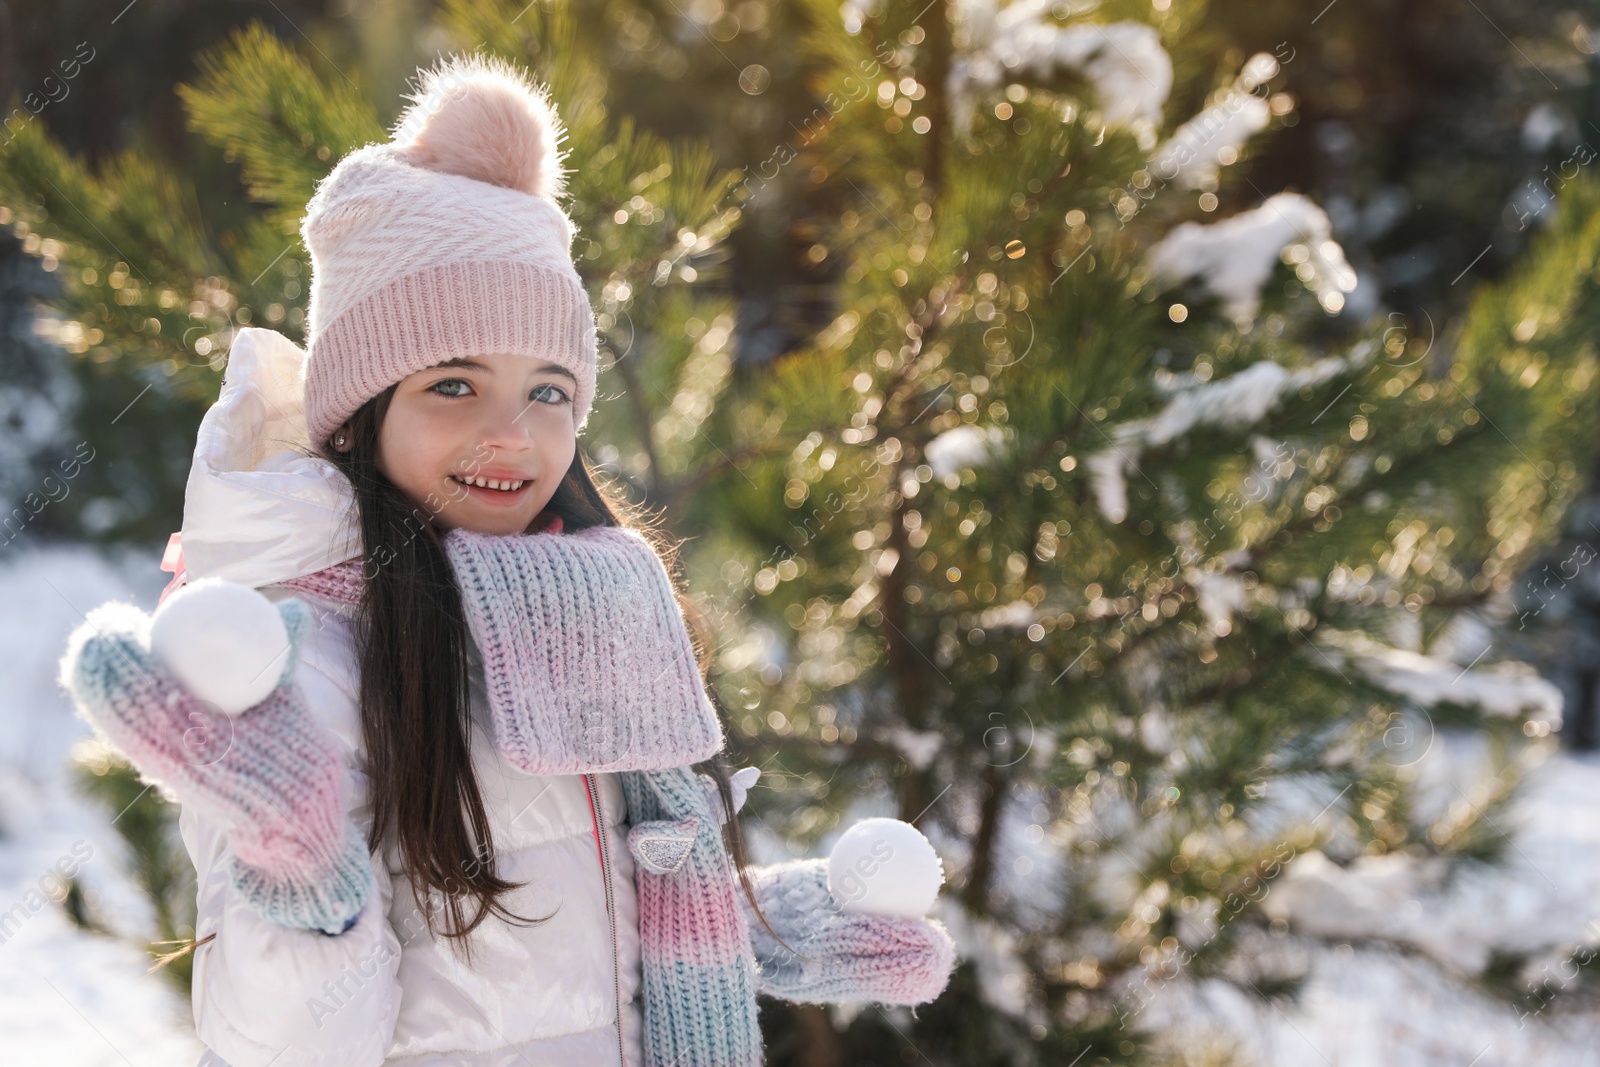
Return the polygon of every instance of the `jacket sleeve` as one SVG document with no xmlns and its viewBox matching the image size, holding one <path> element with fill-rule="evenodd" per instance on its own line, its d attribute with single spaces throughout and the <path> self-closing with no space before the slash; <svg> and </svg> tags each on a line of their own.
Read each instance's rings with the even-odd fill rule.
<svg viewBox="0 0 1600 1067">
<path fill-rule="evenodd" d="M 232 1067 L 380 1067 L 390 1046 L 400 1003 L 397 975 L 401 946 L 388 917 L 392 893 L 391 879 L 382 856 L 371 856 L 375 889 L 350 928 L 335 936 L 273 924 L 251 909 L 232 886 L 230 845 L 219 829 L 187 808 L 180 811 L 179 828 L 197 872 L 196 939 L 215 938 L 195 951 L 192 998 L 197 1037 Z M 354 658 L 347 625 L 327 608 L 315 607 L 316 624 L 305 643 L 295 676 L 310 712 L 338 738 L 346 772 L 345 805 L 352 822 L 364 836 L 370 827 L 369 785 L 359 753 L 359 718 L 352 678 Z"/>
</svg>

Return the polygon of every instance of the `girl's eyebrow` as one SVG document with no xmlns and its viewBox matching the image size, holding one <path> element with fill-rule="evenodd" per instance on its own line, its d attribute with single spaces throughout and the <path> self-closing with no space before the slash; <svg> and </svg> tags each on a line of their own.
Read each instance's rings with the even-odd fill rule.
<svg viewBox="0 0 1600 1067">
<path fill-rule="evenodd" d="M 426 369 L 432 370 L 455 367 L 473 369 L 492 374 L 494 369 L 482 361 L 468 357 L 456 357 L 435 364 Z M 555 364 L 546 362 L 541 364 L 536 368 L 539 372 L 554 374 L 566 377 L 576 385 L 577 380 L 574 374 L 567 369 Z"/>
</svg>

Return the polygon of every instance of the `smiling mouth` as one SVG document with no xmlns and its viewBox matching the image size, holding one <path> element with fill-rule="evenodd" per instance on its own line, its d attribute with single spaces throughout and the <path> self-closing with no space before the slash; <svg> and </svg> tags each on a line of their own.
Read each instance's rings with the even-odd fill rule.
<svg viewBox="0 0 1600 1067">
<path fill-rule="evenodd" d="M 450 475 L 452 479 L 465 486 L 510 494 L 518 491 L 527 484 L 527 480 L 500 480 L 478 477 L 468 478 L 456 475 Z"/>
</svg>

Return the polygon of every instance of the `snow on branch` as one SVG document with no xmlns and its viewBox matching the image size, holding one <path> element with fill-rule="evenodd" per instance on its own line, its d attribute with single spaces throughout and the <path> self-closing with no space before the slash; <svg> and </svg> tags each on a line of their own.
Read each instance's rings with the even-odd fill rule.
<svg viewBox="0 0 1600 1067">
<path fill-rule="evenodd" d="M 986 465 L 993 460 L 995 451 L 1003 444 L 1003 432 L 997 427 L 982 428 L 970 425 L 961 425 L 938 435 L 925 446 L 924 455 L 935 477 L 942 480 L 952 474 Z"/>
<path fill-rule="evenodd" d="M 1417 921 L 1417 914 L 1406 906 L 1425 900 L 1435 901 L 1448 865 L 1442 857 L 1421 858 L 1404 854 L 1360 856 L 1348 867 L 1337 866 L 1322 852 L 1313 850 L 1297 858 L 1263 903 L 1263 912 L 1271 919 L 1292 924 L 1298 933 L 1334 941 L 1374 938 L 1415 947 L 1464 974 L 1478 974 L 1488 965 L 1494 945 L 1480 923 L 1475 937 L 1454 924 Z"/>
<path fill-rule="evenodd" d="M 995 0 L 961 0 L 959 20 L 962 34 L 947 84 L 957 128 L 965 128 L 973 112 L 973 89 L 993 89 L 1022 71 L 1043 82 L 1062 70 L 1079 74 L 1092 85 L 1105 123 L 1132 128 L 1151 144 L 1173 81 L 1173 67 L 1154 27 L 1127 21 L 1104 25 L 1085 23 L 1060 26 L 1050 20 L 1055 0 L 1020 0 L 1000 8 Z"/>
<path fill-rule="evenodd" d="M 881 740 L 899 754 L 917 771 L 927 770 L 943 747 L 943 736 L 937 731 L 917 731 L 903 725 L 897 724 L 881 733 Z"/>
<path fill-rule="evenodd" d="M 1183 124 L 1157 151 L 1152 160 L 1154 176 L 1162 182 L 1175 182 L 1185 189 L 1215 188 L 1219 168 L 1236 162 L 1240 149 L 1249 138 L 1266 127 L 1271 119 L 1271 107 L 1258 93 L 1279 70 L 1278 61 L 1268 53 L 1257 53 L 1245 63 L 1234 83 L 1198 114 Z"/>
<path fill-rule="evenodd" d="M 1241 575 L 1230 571 L 1201 571 L 1191 568 L 1186 573 L 1186 578 L 1195 589 L 1198 607 L 1214 634 L 1225 635 L 1231 631 L 1233 616 L 1246 608 L 1247 590 Z"/>
<path fill-rule="evenodd" d="M 1156 415 L 1118 425 L 1113 431 L 1111 447 L 1087 458 L 1086 462 L 1100 510 L 1110 521 L 1119 522 L 1126 516 L 1128 474 L 1138 470 L 1138 458 L 1145 449 L 1166 445 L 1202 425 L 1236 428 L 1253 426 L 1279 405 L 1283 398 L 1307 386 L 1317 386 L 1362 366 L 1375 350 L 1371 342 L 1363 342 L 1347 357 L 1325 357 L 1301 368 L 1290 369 L 1270 360 L 1262 360 L 1233 375 L 1213 382 L 1197 384 L 1176 394 Z"/>
<path fill-rule="evenodd" d="M 1385 646 L 1357 632 L 1328 632 L 1323 638 L 1324 645 L 1378 686 L 1426 709 L 1449 705 L 1478 709 L 1486 714 L 1503 718 L 1524 716 L 1553 730 L 1559 727 L 1564 702 L 1559 689 L 1525 663 L 1503 662 L 1480 668 L 1470 665 L 1466 667 L 1440 658 Z"/>
<path fill-rule="evenodd" d="M 1330 222 L 1322 208 L 1301 194 L 1285 192 L 1273 195 L 1258 207 L 1208 226 L 1188 221 L 1177 226 L 1150 251 L 1149 264 L 1158 276 L 1172 282 L 1197 279 L 1220 300 L 1241 328 L 1247 327 L 1259 306 L 1259 293 L 1279 258 L 1293 265 L 1298 279 L 1315 293 L 1324 311 L 1334 315 L 1344 307 L 1345 295 L 1355 290 L 1358 279 L 1337 242 L 1332 239 Z"/>
</svg>

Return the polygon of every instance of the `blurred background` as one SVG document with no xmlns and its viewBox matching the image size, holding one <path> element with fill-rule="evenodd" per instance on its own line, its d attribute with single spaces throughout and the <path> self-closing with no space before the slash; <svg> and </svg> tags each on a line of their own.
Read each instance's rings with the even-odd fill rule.
<svg viewBox="0 0 1600 1067">
<path fill-rule="evenodd" d="M 522 63 L 549 85 L 565 120 L 576 257 L 600 320 L 604 373 L 585 445 L 610 477 L 686 542 L 682 574 L 716 634 L 713 680 L 731 719 L 733 765 L 764 769 L 743 816 L 756 862 L 825 854 L 841 828 L 868 814 L 914 820 L 940 851 L 948 881 L 936 910 L 958 940 L 962 962 L 947 992 L 919 1010 L 762 1005 L 773 1065 L 1464 1065 L 1594 1063 L 1600 1004 L 1592 961 L 1600 941 L 1600 626 L 1596 259 L 1600 252 L 1600 3 L 1535 0 L 1263 2 L 1259 0 L 533 0 L 0 1 L 0 902 L 0 1033 L 9 1063 L 190 1064 L 189 956 L 150 972 L 164 942 L 193 936 L 194 882 L 170 806 L 89 734 L 54 681 L 66 636 L 88 609 L 114 597 L 154 608 L 199 426 L 239 328 L 271 328 L 302 344 L 309 264 L 296 227 L 317 180 L 348 150 L 386 137 L 416 70 L 446 52 L 482 49 Z"/>
</svg>

